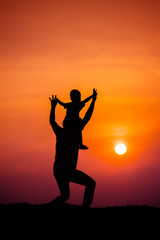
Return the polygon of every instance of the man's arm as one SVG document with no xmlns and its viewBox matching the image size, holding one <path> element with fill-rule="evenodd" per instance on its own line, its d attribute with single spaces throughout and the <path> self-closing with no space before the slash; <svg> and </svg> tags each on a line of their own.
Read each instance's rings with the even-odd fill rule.
<svg viewBox="0 0 160 240">
<path fill-rule="evenodd" d="M 97 90 L 94 89 L 93 98 L 91 103 L 82 121 L 82 127 L 84 128 L 86 124 L 87 124 L 91 117 L 93 113 L 95 103 L 97 96 Z"/>
</svg>

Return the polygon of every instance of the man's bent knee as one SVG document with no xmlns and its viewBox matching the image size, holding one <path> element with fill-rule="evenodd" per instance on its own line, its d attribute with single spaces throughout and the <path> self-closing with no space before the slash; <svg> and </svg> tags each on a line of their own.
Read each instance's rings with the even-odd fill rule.
<svg viewBox="0 0 160 240">
<path fill-rule="evenodd" d="M 70 196 L 70 193 L 68 192 L 66 193 L 61 195 L 62 198 L 65 203 L 69 198 Z"/>
<path fill-rule="evenodd" d="M 94 180 L 91 178 L 88 185 L 93 188 L 95 188 L 96 184 L 95 180 Z"/>
</svg>

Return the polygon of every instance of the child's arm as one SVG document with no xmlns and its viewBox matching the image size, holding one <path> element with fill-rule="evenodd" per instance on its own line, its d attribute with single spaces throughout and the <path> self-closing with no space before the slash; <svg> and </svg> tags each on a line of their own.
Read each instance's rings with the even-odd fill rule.
<svg viewBox="0 0 160 240">
<path fill-rule="evenodd" d="M 57 103 L 61 104 L 60 105 L 65 107 L 66 105 L 66 103 L 61 102 L 57 97 L 56 95 L 55 98 L 57 101 Z"/>
<path fill-rule="evenodd" d="M 81 102 L 85 103 L 88 102 L 92 97 L 93 99 L 93 96 L 94 94 L 92 94 L 92 95 L 87 98 Z M 93 91 L 93 92 L 94 93 L 95 90 L 94 88 Z"/>
</svg>

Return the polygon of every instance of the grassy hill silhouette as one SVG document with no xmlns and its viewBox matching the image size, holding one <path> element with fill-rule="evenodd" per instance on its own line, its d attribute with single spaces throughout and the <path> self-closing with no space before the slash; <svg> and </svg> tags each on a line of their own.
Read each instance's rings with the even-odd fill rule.
<svg viewBox="0 0 160 240">
<path fill-rule="evenodd" d="M 87 238 L 92 239 L 96 235 L 99 239 L 103 239 L 106 235 L 106 239 L 114 239 L 114 235 L 119 237 L 126 235 L 128 239 L 132 239 L 132 235 L 139 236 L 139 232 L 148 236 L 148 233 L 151 232 L 152 236 L 150 239 L 158 239 L 153 237 L 153 235 L 157 236 L 157 232 L 159 232 L 160 216 L 160 209 L 154 207 L 143 205 L 145 206 L 120 206 L 101 208 L 89 208 L 85 209 L 80 206 L 72 205 L 66 203 L 62 206 L 57 206 L 51 203 L 42 204 L 36 205 L 24 203 L 19 203 L 15 204 L 0 204 L 1 225 L 1 229 L 13 229 L 17 229 L 17 232 L 22 232 L 22 228 L 25 234 L 29 232 L 33 235 L 34 230 L 36 238 L 42 230 L 46 234 L 49 229 L 52 237 L 56 236 L 64 238 L 64 237 L 70 239 L 71 236 L 75 238 L 84 238 L 88 236 Z M 108 238 L 109 233 L 113 238 Z"/>
</svg>

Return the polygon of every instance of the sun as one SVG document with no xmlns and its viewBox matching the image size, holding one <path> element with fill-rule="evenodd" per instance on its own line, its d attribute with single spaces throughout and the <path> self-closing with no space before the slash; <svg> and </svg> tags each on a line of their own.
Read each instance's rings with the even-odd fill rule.
<svg viewBox="0 0 160 240">
<path fill-rule="evenodd" d="M 127 149 L 127 147 L 123 144 L 117 144 L 115 148 L 115 152 L 119 155 L 122 155 L 126 153 Z"/>
</svg>

